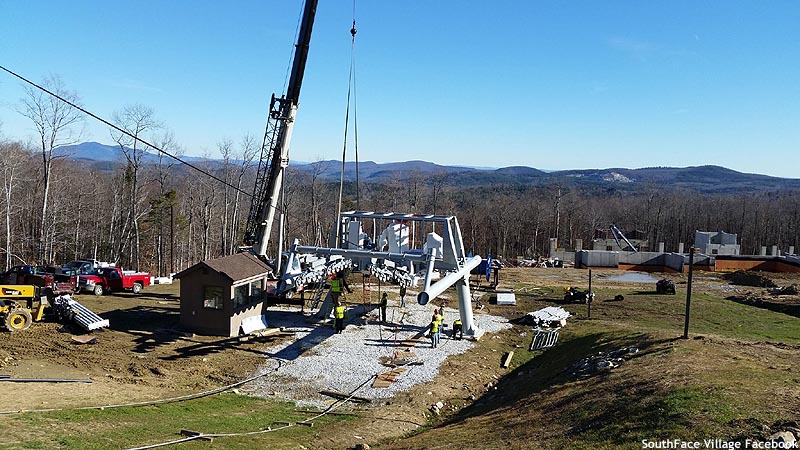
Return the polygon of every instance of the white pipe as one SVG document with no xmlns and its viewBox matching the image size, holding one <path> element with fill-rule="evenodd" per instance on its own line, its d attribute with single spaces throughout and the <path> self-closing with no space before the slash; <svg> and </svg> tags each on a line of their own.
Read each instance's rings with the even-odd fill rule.
<svg viewBox="0 0 800 450">
<path fill-rule="evenodd" d="M 432 299 L 436 297 L 455 284 L 460 280 L 464 280 L 468 278 L 471 270 L 478 266 L 482 261 L 482 256 L 476 255 L 471 258 L 466 260 L 464 266 L 457 271 L 449 274 L 437 282 L 429 286 L 417 295 L 417 300 L 420 305 L 425 305 Z"/>
<path fill-rule="evenodd" d="M 431 283 L 432 274 L 434 269 L 434 257 L 433 255 L 435 250 L 429 247 L 427 257 L 426 275 L 425 277 L 422 291 L 426 291 L 430 289 Z"/>
</svg>

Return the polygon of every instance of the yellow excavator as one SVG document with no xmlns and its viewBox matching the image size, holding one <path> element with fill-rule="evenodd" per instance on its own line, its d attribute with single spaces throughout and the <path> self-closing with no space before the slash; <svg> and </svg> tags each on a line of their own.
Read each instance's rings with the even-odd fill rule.
<svg viewBox="0 0 800 450">
<path fill-rule="evenodd" d="M 24 330 L 30 327 L 33 321 L 40 321 L 43 316 L 44 310 L 48 305 L 48 299 L 49 297 L 47 292 L 51 288 L 29 285 L 0 285 L 0 326 L 5 327 L 9 331 L 15 331 Z"/>
</svg>

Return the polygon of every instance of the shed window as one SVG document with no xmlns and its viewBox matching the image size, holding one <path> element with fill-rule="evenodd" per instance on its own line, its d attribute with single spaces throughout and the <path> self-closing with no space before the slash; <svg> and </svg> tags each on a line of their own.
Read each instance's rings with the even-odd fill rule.
<svg viewBox="0 0 800 450">
<path fill-rule="evenodd" d="M 234 308 L 239 308 L 254 303 L 256 303 L 262 300 L 263 296 L 262 280 L 256 280 L 247 284 L 239 285 L 234 288 Z"/>
<path fill-rule="evenodd" d="M 234 308 L 239 308 L 245 306 L 250 303 L 249 287 L 248 283 L 243 285 L 237 286 L 234 289 L 234 299 L 233 304 Z"/>
<path fill-rule="evenodd" d="M 262 287 L 263 280 L 257 280 L 250 283 L 250 295 L 251 303 L 259 302 L 263 299 L 264 291 Z"/>
<path fill-rule="evenodd" d="M 204 299 L 204 308 L 212 309 L 216 309 L 218 310 L 223 309 L 224 293 L 223 295 L 224 289 L 220 286 L 205 286 Z"/>
</svg>

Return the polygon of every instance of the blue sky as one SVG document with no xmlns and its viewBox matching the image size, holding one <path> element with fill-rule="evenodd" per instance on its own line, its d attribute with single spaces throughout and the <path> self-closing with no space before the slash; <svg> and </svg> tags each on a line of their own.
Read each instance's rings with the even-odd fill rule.
<svg viewBox="0 0 800 450">
<path fill-rule="evenodd" d="M 800 1 L 666 1 L 370 1 L 356 2 L 356 46 L 360 159 L 381 162 L 421 159 L 443 164 L 498 167 L 520 165 L 549 169 L 667 166 L 717 164 L 741 171 L 796 178 L 800 151 Z M 125 105 L 139 103 L 152 107 L 189 155 L 215 154 L 216 144 L 226 138 L 237 141 L 247 132 L 262 138 L 270 94 L 283 88 L 301 8 L 301 1 L 74 1 L 0 0 L 0 64 L 37 81 L 52 73 L 60 75 L 67 87 L 77 91 L 87 109 L 107 118 Z M 320 0 L 290 156 L 293 160 L 340 159 L 342 149 L 353 4 L 349 1 Z M 14 110 L 22 93 L 19 82 L 2 72 L 0 76 L 0 131 L 7 139 L 33 136 L 32 126 Z M 107 129 L 88 120 L 85 140 L 112 143 Z"/>
</svg>

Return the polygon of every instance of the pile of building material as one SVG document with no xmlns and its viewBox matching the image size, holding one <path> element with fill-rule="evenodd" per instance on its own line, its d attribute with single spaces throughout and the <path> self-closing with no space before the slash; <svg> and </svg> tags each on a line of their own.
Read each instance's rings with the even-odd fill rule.
<svg viewBox="0 0 800 450">
<path fill-rule="evenodd" d="M 539 350 L 552 347 L 557 343 L 559 335 L 558 330 L 547 330 L 537 329 L 532 339 L 531 344 L 529 350 L 532 351 Z"/>
<path fill-rule="evenodd" d="M 150 284 L 173 284 L 173 275 L 175 274 L 170 274 L 169 276 L 163 277 L 152 277 L 152 283 Z"/>
<path fill-rule="evenodd" d="M 737 285 L 757 287 L 773 288 L 777 286 L 773 280 L 756 272 L 739 270 L 734 272 L 723 275 L 723 278 L 727 280 L 732 284 Z"/>
<path fill-rule="evenodd" d="M 515 293 L 498 293 L 496 299 L 497 305 L 502 306 L 515 306 L 516 302 Z"/>
<path fill-rule="evenodd" d="M 561 307 L 553 307 L 551 306 L 529 313 L 520 320 L 520 323 L 540 327 L 549 328 L 562 327 L 566 325 L 566 319 L 572 315 Z"/>
<path fill-rule="evenodd" d="M 52 300 L 51 305 L 57 318 L 61 321 L 69 321 L 74 322 L 86 330 L 91 331 L 109 326 L 109 321 L 102 318 L 75 300 L 69 295 L 61 295 Z"/>
<path fill-rule="evenodd" d="M 639 352 L 639 348 L 632 347 L 606 352 L 599 352 L 596 354 L 582 359 L 572 365 L 569 369 L 574 377 L 579 378 L 585 378 L 593 376 L 599 373 L 609 371 L 614 368 L 618 367 L 623 364 L 626 358 Z"/>
<path fill-rule="evenodd" d="M 783 287 L 775 288 L 770 291 L 771 294 L 775 296 L 788 295 L 796 295 L 800 294 L 797 285 L 793 284 Z"/>
</svg>

